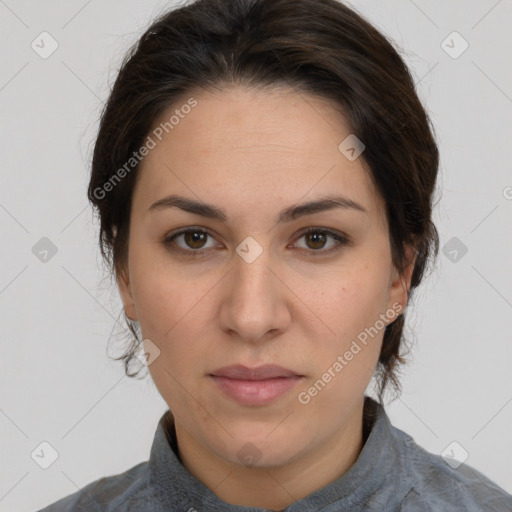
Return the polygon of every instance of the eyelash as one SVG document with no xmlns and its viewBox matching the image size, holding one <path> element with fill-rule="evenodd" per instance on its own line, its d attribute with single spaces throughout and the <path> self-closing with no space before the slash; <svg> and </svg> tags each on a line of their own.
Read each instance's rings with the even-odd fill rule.
<svg viewBox="0 0 512 512">
<path fill-rule="evenodd" d="M 311 255 L 316 256 L 325 256 L 340 250 L 342 246 L 350 245 L 350 238 L 344 235 L 324 228 L 312 227 L 300 233 L 300 234 L 297 240 L 311 233 L 315 233 L 330 236 L 337 242 L 336 246 L 326 250 L 324 249 L 317 250 L 309 249 L 302 249 L 310 252 Z M 182 253 L 188 256 L 195 257 L 203 257 L 207 251 L 213 248 L 203 249 L 185 249 L 176 245 L 174 241 L 176 238 L 190 232 L 196 232 L 208 235 L 210 237 L 214 238 L 212 234 L 206 229 L 202 228 L 187 228 L 172 234 L 167 235 L 163 242 L 164 246 L 175 252 Z"/>
</svg>

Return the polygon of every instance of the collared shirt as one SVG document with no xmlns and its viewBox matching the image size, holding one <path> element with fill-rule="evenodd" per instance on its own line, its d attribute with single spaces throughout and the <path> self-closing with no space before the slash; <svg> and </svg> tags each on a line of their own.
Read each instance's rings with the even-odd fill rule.
<svg viewBox="0 0 512 512">
<path fill-rule="evenodd" d="M 474 469 L 464 464 L 454 469 L 441 457 L 428 452 L 415 443 L 409 435 L 392 426 L 382 406 L 366 396 L 364 411 L 364 445 L 356 461 L 347 472 L 326 486 L 289 505 L 284 512 L 474 512 L 512 512 L 512 496 Z M 269 509 L 232 505 L 223 501 L 186 469 L 179 460 L 172 414 L 168 410 L 159 420 L 148 461 L 143 462 L 120 474 L 102 478 L 90 483 L 77 492 L 65 497 L 39 512 L 269 512 Z"/>
</svg>

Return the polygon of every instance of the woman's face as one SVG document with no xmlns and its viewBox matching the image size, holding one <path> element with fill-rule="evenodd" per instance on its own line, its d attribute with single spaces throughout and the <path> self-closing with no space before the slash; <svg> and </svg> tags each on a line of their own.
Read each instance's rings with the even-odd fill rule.
<svg viewBox="0 0 512 512">
<path fill-rule="evenodd" d="M 392 265 L 385 206 L 371 182 L 351 138 L 339 147 L 352 132 L 344 119 L 329 102 L 285 88 L 260 91 L 234 87 L 219 93 L 201 92 L 193 96 L 197 103 L 192 109 L 175 105 L 153 125 L 155 129 L 179 110 L 173 124 L 150 134 L 156 145 L 143 160 L 133 196 L 127 269 L 118 282 L 128 317 L 139 320 L 153 380 L 174 415 L 177 431 L 229 463 L 266 467 L 283 465 L 324 447 L 350 425 L 360 425 L 363 396 L 378 361 L 385 325 L 392 322 L 405 306 L 407 282 L 400 278 Z M 239 364 L 249 369 L 275 364 L 289 371 L 255 376 L 234 373 L 221 376 L 221 368 Z M 164 199 L 172 195 L 183 199 L 178 203 Z"/>
</svg>

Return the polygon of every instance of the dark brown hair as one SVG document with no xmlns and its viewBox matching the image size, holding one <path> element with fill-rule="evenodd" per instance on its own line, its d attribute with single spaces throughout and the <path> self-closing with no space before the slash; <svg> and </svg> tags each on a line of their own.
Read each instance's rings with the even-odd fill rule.
<svg viewBox="0 0 512 512">
<path fill-rule="evenodd" d="M 255 87 L 287 85 L 298 91 L 334 101 L 348 120 L 352 131 L 365 145 L 363 160 L 375 185 L 385 201 L 393 263 L 401 273 L 406 265 L 404 244 L 412 244 L 417 251 L 409 296 L 422 279 L 430 257 L 437 256 L 439 245 L 438 233 L 431 219 L 439 156 L 430 120 L 417 95 L 413 79 L 406 65 L 390 41 L 360 15 L 337 0 L 198 0 L 177 7 L 156 19 L 125 57 L 101 117 L 100 127 L 94 149 L 88 197 L 100 217 L 100 247 L 104 260 L 112 271 L 118 273 L 126 267 L 131 200 L 137 173 L 137 165 L 120 175 L 119 171 L 143 144 L 158 116 L 194 90 L 222 89 L 233 84 Z M 403 361 L 401 349 L 405 316 L 403 312 L 395 321 L 386 327 L 377 370 L 380 399 L 387 384 L 391 382 L 398 392 L 397 365 Z M 127 375 L 134 376 L 129 369 L 139 340 L 135 339 L 122 357 Z M 131 331 L 136 334 L 132 324 L 128 322 Z"/>
</svg>

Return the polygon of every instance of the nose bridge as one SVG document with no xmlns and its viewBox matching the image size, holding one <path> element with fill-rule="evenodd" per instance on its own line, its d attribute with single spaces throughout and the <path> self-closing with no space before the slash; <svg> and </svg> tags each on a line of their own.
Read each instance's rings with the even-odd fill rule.
<svg viewBox="0 0 512 512">
<path fill-rule="evenodd" d="M 237 256 L 233 262 L 234 267 L 229 284 L 229 292 L 223 304 L 220 318 L 224 329 L 236 331 L 242 339 L 258 340 L 271 330 L 282 329 L 287 321 L 288 315 L 279 286 L 279 282 L 270 269 L 272 265 L 270 251 L 257 248 L 253 241 L 249 240 L 237 247 Z"/>
<path fill-rule="evenodd" d="M 233 293 L 239 293 L 246 299 L 253 299 L 264 298 L 265 292 L 270 294 L 272 286 L 270 282 L 273 276 L 268 267 L 272 264 L 267 253 L 264 255 L 260 255 L 256 260 L 249 262 L 240 257 L 235 260 L 234 279 Z"/>
<path fill-rule="evenodd" d="M 235 267 L 234 271 L 235 287 L 234 291 L 238 289 L 243 294 L 255 295 L 266 284 L 267 289 L 270 284 L 265 281 L 270 281 L 272 274 L 268 268 L 272 263 L 271 252 L 268 246 L 263 247 L 254 237 L 248 236 L 237 246 L 236 251 L 237 255 L 234 259 L 234 263 Z"/>
</svg>

